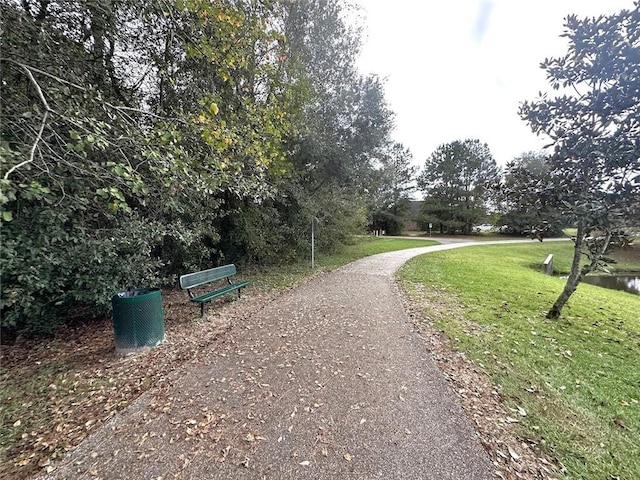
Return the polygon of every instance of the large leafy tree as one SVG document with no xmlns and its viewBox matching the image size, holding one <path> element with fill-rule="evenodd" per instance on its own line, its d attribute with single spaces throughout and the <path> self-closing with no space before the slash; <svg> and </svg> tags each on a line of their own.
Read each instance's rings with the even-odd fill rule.
<svg viewBox="0 0 640 480">
<path fill-rule="evenodd" d="M 519 235 L 528 235 L 535 238 L 541 238 L 561 235 L 563 226 L 565 222 L 557 205 L 544 199 L 532 194 L 530 186 L 544 184 L 550 180 L 550 167 L 547 159 L 547 155 L 542 152 L 525 152 L 507 163 L 502 182 L 496 196 L 498 208 L 501 212 L 499 223 L 502 232 Z"/>
<path fill-rule="evenodd" d="M 624 229 L 639 221 L 637 207 L 640 196 L 640 3 L 636 2 L 633 8 L 613 15 L 581 19 L 573 15 L 567 17 L 564 35 L 570 44 L 565 56 L 545 60 L 542 66 L 552 87 L 562 94 L 555 96 L 544 94 L 534 101 L 522 103 L 520 114 L 536 133 L 549 137 L 553 143 L 553 154 L 548 158 L 550 179 L 531 186 L 539 202 L 553 203 L 575 222 L 577 232 L 574 238 L 574 254 L 570 274 L 562 292 L 548 313 L 548 318 L 559 318 L 564 306 L 586 274 L 606 265 L 608 252 L 617 244 L 625 243 Z"/>
<path fill-rule="evenodd" d="M 384 100 L 383 83 L 376 77 L 361 78 L 355 67 L 360 32 L 344 21 L 344 3 L 338 0 L 271 1 L 219 0 L 136 1 L 0 0 L 2 21 L 0 67 L 3 99 L 0 126 L 0 202 L 3 240 L 0 247 L 2 329 L 49 328 L 59 319 L 83 305 L 93 312 L 105 311 L 112 294 L 128 285 L 147 285 L 171 282 L 171 275 L 221 262 L 240 261 L 276 262 L 299 256 L 304 249 L 311 215 L 321 219 L 323 231 L 318 247 L 330 249 L 366 223 L 364 199 L 374 162 L 387 143 L 393 120 Z"/>
<path fill-rule="evenodd" d="M 213 222 L 226 212 L 225 198 L 266 198 L 273 192 L 268 177 L 286 169 L 282 138 L 289 127 L 286 111 L 287 91 L 279 57 L 284 45 L 282 34 L 268 25 L 280 13 L 277 2 L 133 2 L 125 1 L 83 2 L 41 0 L 32 2 L 1 1 L 2 21 L 1 75 L 3 92 L 0 150 L 2 229 L 2 326 L 6 328 L 51 328 L 57 316 L 86 304 L 95 312 L 108 306 L 112 294 L 128 285 L 161 283 L 168 272 L 209 263 L 218 235 Z"/>
<path fill-rule="evenodd" d="M 488 145 L 477 140 L 463 140 L 441 145 L 430 156 L 426 161 L 422 172 L 418 179 L 418 187 L 425 193 L 425 202 L 423 206 L 423 223 L 433 223 L 437 225 L 441 233 L 453 233 L 457 231 L 467 234 L 471 233 L 473 225 L 483 218 L 489 198 L 490 187 L 499 181 L 499 169 L 490 152 Z"/>
<path fill-rule="evenodd" d="M 389 135 L 393 124 L 392 117 L 384 98 L 383 82 L 376 76 L 363 77 L 357 72 L 356 61 L 360 43 L 359 31 L 345 20 L 345 3 L 339 0 L 302 0 L 294 2 L 284 2 L 283 30 L 286 38 L 287 48 L 284 65 L 287 82 L 292 85 L 290 99 L 296 107 L 292 109 L 294 127 L 286 142 L 292 169 L 289 175 L 280 180 L 277 200 L 285 222 L 301 234 L 294 238 L 306 241 L 310 218 L 317 217 L 320 221 L 321 231 L 317 242 L 320 248 L 331 249 L 348 240 L 351 233 L 362 231 L 366 223 L 365 203 L 376 161 L 389 143 Z M 290 247 L 299 250 L 306 247 L 299 243 Z"/>
<path fill-rule="evenodd" d="M 411 195 L 415 189 L 415 179 L 418 168 L 411 164 L 413 156 L 409 150 L 399 143 L 392 143 L 380 156 L 376 170 L 373 172 L 370 184 L 369 225 L 370 230 L 384 230 L 387 234 L 394 235 L 400 234 L 409 213 Z"/>
</svg>

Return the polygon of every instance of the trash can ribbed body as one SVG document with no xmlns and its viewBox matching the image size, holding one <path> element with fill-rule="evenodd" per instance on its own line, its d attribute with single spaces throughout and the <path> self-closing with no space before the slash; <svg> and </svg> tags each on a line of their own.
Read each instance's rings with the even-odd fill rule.
<svg viewBox="0 0 640 480">
<path fill-rule="evenodd" d="M 156 288 L 144 288 L 119 293 L 112 298 L 114 331 L 115 335 L 116 352 L 120 354 L 127 354 L 158 345 L 165 340 L 164 320 L 162 307 L 161 290 Z"/>
</svg>

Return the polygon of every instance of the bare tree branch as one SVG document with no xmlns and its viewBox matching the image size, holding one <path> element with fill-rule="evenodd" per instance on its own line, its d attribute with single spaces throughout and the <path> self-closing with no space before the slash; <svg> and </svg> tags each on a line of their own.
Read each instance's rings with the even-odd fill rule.
<svg viewBox="0 0 640 480">
<path fill-rule="evenodd" d="M 79 85 L 61 78 L 48 72 L 12 59 L 4 57 L 0 57 L 0 61 L 4 61 L 8 62 L 25 69 L 41 74 L 50 78 L 58 82 L 75 88 L 86 92 L 86 89 Z"/>
<path fill-rule="evenodd" d="M 25 66 L 22 66 L 26 72 L 40 99 L 45 108 L 45 111 L 35 140 L 31 148 L 29 158 L 10 168 L 5 174 L 3 178 L 8 179 L 9 175 L 23 166 L 33 162 L 37 147 L 41 139 L 47 122 L 48 116 L 51 110 L 47 101 L 39 85 L 33 76 L 32 72 Z"/>
<path fill-rule="evenodd" d="M 0 57 L 0 61 L 5 61 L 11 63 L 24 69 L 28 72 L 30 78 L 34 83 L 35 81 L 31 72 L 35 72 L 48 77 L 62 84 L 87 92 L 86 88 L 80 85 L 68 81 L 50 73 L 29 65 L 4 57 Z M 171 121 L 185 125 L 190 125 L 185 121 L 177 118 L 161 116 L 148 111 L 132 107 L 114 105 L 108 102 L 103 102 L 104 105 L 112 109 L 120 112 L 125 111 L 134 112 L 157 119 Z M 42 95 L 41 88 L 36 86 L 42 100 L 46 101 Z M 48 111 L 56 113 L 51 109 L 47 106 Z M 131 122 L 135 124 L 132 118 Z"/>
<path fill-rule="evenodd" d="M 171 121 L 185 125 L 190 125 L 186 121 L 173 117 L 167 117 L 159 115 L 143 110 L 131 107 L 122 106 L 118 106 L 111 104 L 107 102 L 104 102 L 105 105 L 115 110 L 120 111 L 127 111 L 139 113 L 156 119 L 163 120 Z"/>
</svg>

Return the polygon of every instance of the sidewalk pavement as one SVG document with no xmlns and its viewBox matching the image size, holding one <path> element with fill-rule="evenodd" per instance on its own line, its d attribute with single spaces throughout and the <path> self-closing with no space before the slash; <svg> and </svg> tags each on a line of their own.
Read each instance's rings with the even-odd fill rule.
<svg viewBox="0 0 640 480">
<path fill-rule="evenodd" d="M 154 387 L 67 455 L 46 479 L 174 479 L 456 479 L 491 479 L 491 463 L 459 404 L 405 313 L 393 283 L 392 273 L 410 257 L 423 253 L 467 245 L 458 243 L 387 253 L 359 260 L 334 272 L 319 276 L 278 298 L 258 314 L 235 325 L 228 337 L 198 359 L 180 366 L 167 380 Z"/>
</svg>

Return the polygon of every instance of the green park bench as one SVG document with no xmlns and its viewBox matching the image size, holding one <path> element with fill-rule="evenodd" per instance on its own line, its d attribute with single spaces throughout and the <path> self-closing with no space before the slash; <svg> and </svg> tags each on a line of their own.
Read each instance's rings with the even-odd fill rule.
<svg viewBox="0 0 640 480">
<path fill-rule="evenodd" d="M 205 304 L 217 298 L 233 291 L 237 290 L 238 294 L 238 298 L 240 298 L 241 289 L 249 284 L 249 281 L 235 282 L 231 282 L 231 277 L 236 275 L 236 266 L 232 264 L 180 276 L 179 280 L 181 289 L 186 289 L 191 302 L 199 303 L 201 307 L 201 316 L 204 316 L 205 310 Z M 198 295 L 194 295 L 193 289 L 206 285 L 222 281 L 227 280 L 224 285 L 212 291 Z"/>
</svg>

